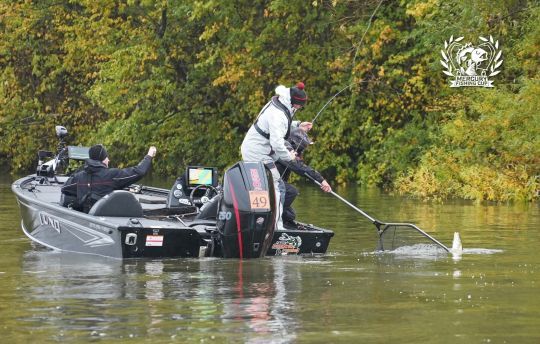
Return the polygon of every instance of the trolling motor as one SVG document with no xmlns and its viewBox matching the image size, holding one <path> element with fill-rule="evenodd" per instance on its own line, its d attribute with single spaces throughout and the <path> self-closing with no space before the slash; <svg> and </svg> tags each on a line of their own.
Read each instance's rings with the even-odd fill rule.
<svg viewBox="0 0 540 344">
<path fill-rule="evenodd" d="M 37 176 L 53 177 L 58 170 L 65 171 L 69 163 L 68 150 L 65 139 L 68 135 L 68 132 L 66 128 L 59 125 L 55 127 L 56 135 L 59 140 L 57 148 L 57 152 L 56 157 L 52 151 L 46 151 L 42 150 L 38 151 L 38 164 L 36 172 Z"/>
</svg>

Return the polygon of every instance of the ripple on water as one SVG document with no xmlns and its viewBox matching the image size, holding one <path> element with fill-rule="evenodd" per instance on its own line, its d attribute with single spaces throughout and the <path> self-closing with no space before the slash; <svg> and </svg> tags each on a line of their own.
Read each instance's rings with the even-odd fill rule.
<svg viewBox="0 0 540 344">
<path fill-rule="evenodd" d="M 468 249 L 463 249 L 463 254 L 472 254 L 483 255 L 487 255 L 505 252 L 501 249 L 497 249 L 477 248 L 466 248 Z"/>
</svg>

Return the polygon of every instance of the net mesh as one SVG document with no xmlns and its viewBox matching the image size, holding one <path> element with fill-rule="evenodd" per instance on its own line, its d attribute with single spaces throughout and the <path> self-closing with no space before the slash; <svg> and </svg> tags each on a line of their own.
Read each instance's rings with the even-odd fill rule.
<svg viewBox="0 0 540 344">
<path fill-rule="evenodd" d="M 422 244 L 429 245 L 433 245 L 439 249 L 445 251 L 438 243 L 434 241 L 412 225 L 408 224 L 388 224 L 381 227 L 381 232 L 379 236 L 379 240 L 377 250 L 384 251 L 392 251 L 402 247 Z"/>
</svg>

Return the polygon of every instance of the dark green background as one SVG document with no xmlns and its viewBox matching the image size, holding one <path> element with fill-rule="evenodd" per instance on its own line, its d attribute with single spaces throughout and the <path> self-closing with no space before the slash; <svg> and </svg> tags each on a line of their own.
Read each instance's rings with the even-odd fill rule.
<svg viewBox="0 0 540 344">
<path fill-rule="evenodd" d="M 311 150 L 309 161 L 337 184 L 359 181 L 429 198 L 457 197 L 480 200 L 532 200 L 538 198 L 540 163 L 539 95 L 540 8 L 537 1 L 511 0 L 496 1 L 434 0 L 398 1 L 319 1 L 262 0 L 160 1 L 66 0 L 0 1 L 0 160 L 14 171 L 32 170 L 37 149 L 55 148 L 54 125 L 67 126 L 73 144 L 107 144 L 113 165 L 124 166 L 138 162 L 151 144 L 159 147 L 154 172 L 175 176 L 188 164 L 210 165 L 224 168 L 239 159 L 239 146 L 247 129 L 279 83 L 289 86 L 303 80 L 310 100 L 298 118 L 310 121 L 329 98 L 349 84 L 354 85 L 336 98 L 319 117 L 312 133 L 316 143 Z M 479 43 L 479 36 L 493 37 L 503 51 L 501 73 L 493 77 L 495 89 L 451 88 L 440 62 L 444 41 L 463 35 L 463 42 Z"/>
</svg>

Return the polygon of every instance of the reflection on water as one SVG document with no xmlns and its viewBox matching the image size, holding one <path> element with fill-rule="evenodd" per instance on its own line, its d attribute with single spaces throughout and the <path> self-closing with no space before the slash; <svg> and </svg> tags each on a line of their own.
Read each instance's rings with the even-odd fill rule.
<svg viewBox="0 0 540 344">
<path fill-rule="evenodd" d="M 501 253 L 505 251 L 499 249 L 495 249 L 475 248 L 469 248 L 463 250 L 463 254 L 471 254 L 488 255 L 492 254 Z"/>
<path fill-rule="evenodd" d="M 418 241 L 393 252 L 373 253 L 377 243 L 376 229 L 371 223 L 335 198 L 307 185 L 300 187 L 301 194 L 295 203 L 299 219 L 336 230 L 325 257 L 279 257 L 248 261 L 217 259 L 116 260 L 47 251 L 31 244 L 21 231 L 19 213 L 8 182 L 0 177 L 0 332 L 4 343 L 152 342 L 336 343 L 364 342 L 511 343 L 540 343 L 540 300 L 538 296 L 540 257 L 537 253 L 540 240 L 540 210 L 536 204 L 514 205 L 478 205 L 461 201 L 432 204 L 384 194 L 372 189 L 340 188 L 336 191 L 376 218 L 385 221 L 413 222 L 450 247 L 454 231 L 460 231 L 464 250 L 460 260 L 434 251 Z"/>
<path fill-rule="evenodd" d="M 68 299 L 72 298 L 93 300 L 104 299 L 116 299 L 125 295 L 121 290 L 121 285 L 115 276 L 120 276 L 122 272 L 122 264 L 121 260 L 105 259 L 96 259 L 81 255 L 44 250 L 30 250 L 23 255 L 22 272 L 28 279 L 29 296 L 41 300 L 49 300 Z"/>
<path fill-rule="evenodd" d="M 241 334 L 247 343 L 272 342 L 292 342 L 296 337 L 296 321 L 291 312 L 294 308 L 294 296 L 301 292 L 301 276 L 298 269 L 297 257 L 287 257 L 254 261 L 207 259 L 195 260 L 183 259 L 122 261 L 97 257 L 46 251 L 37 252 L 32 250 L 23 255 L 22 270 L 24 285 L 19 296 L 25 303 L 40 305 L 31 308 L 31 314 L 19 316 L 27 332 L 39 332 L 48 326 L 61 328 L 63 333 L 53 335 L 65 338 L 89 336 L 123 338 L 127 336 L 133 338 L 155 335 L 177 338 L 181 333 L 193 333 L 199 339 L 224 339 Z M 125 324 L 119 328 L 111 324 Z M 139 324 L 145 324 L 142 331 Z"/>
</svg>

